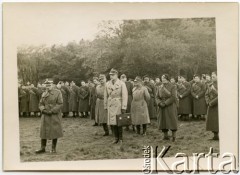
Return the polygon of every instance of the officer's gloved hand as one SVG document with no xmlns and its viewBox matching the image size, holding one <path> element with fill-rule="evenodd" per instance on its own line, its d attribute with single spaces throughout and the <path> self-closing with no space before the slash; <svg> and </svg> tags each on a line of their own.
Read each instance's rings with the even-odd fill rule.
<svg viewBox="0 0 240 175">
<path fill-rule="evenodd" d="M 126 109 L 121 109 L 121 113 L 124 114 L 126 113 Z"/>
</svg>

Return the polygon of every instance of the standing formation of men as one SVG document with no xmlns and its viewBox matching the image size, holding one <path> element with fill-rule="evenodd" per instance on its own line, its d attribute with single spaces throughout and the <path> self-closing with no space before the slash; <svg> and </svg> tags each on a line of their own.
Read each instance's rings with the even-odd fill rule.
<svg viewBox="0 0 240 175">
<path fill-rule="evenodd" d="M 94 122 L 93 126 L 102 126 L 104 132 L 103 136 L 109 136 L 111 131 L 115 138 L 113 143 L 123 143 L 123 128 L 117 125 L 116 115 L 120 114 L 129 113 L 131 114 L 133 130 L 138 134 L 147 135 L 147 125 L 157 117 L 158 129 L 163 132 L 163 140 L 170 140 L 168 131 L 172 132 L 171 136 L 173 143 L 176 139 L 177 126 L 178 120 L 188 121 L 193 120 L 206 120 L 206 130 L 214 132 L 213 140 L 218 140 L 219 125 L 218 122 L 218 99 L 217 76 L 216 71 L 209 75 L 202 75 L 204 76 L 195 75 L 189 83 L 184 75 L 178 76 L 177 79 L 171 77 L 167 74 L 162 75 L 161 78 L 152 79 L 147 75 L 142 78 L 138 76 L 133 80 L 127 78 L 126 74 L 119 75 L 117 69 L 111 69 L 110 74 L 110 79 L 108 82 L 105 74 L 101 74 L 86 82 L 81 80 L 81 87 L 77 86 L 73 80 L 70 84 L 67 82 L 60 82 L 56 85 L 47 80 L 44 84 L 38 84 L 37 87 L 29 83 L 25 86 L 19 84 L 18 90 L 19 98 L 19 108 L 20 116 L 26 117 L 31 116 L 41 116 L 41 129 L 40 133 L 41 143 L 41 149 L 37 150 L 36 153 L 44 153 L 47 139 L 52 139 L 52 152 L 56 152 L 57 139 L 63 136 L 62 132 L 61 117 L 80 117 L 85 118 L 90 117 Z M 128 126 L 125 130 L 129 130 Z"/>
</svg>

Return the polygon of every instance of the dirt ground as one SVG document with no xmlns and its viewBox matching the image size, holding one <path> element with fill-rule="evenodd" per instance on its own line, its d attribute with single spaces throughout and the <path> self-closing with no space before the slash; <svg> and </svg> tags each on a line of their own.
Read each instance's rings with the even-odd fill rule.
<svg viewBox="0 0 240 175">
<path fill-rule="evenodd" d="M 213 151 L 219 153 L 219 141 L 208 140 L 212 137 L 212 132 L 205 132 L 205 121 L 178 121 L 178 127 L 177 138 L 175 142 L 162 140 L 163 135 L 162 132 L 157 129 L 157 120 L 151 120 L 151 124 L 148 127 L 147 134 L 146 136 L 138 135 L 134 132 L 132 130 L 123 132 L 123 137 L 124 141 L 123 146 L 120 150 L 120 144 L 113 145 L 111 142 L 115 139 L 112 135 L 105 137 L 102 136 L 104 132 L 101 126 L 92 127 L 93 121 L 85 118 L 63 118 L 64 137 L 59 139 L 57 147 L 57 154 L 51 154 L 49 153 L 51 146 L 51 140 L 48 141 L 47 146 L 47 153 L 39 155 L 35 155 L 35 150 L 40 148 L 40 140 L 39 136 L 40 124 L 40 118 L 20 118 L 20 153 L 21 161 L 26 162 L 53 161 L 62 161 L 85 160 L 108 159 L 143 158 L 143 146 L 158 146 L 159 154 L 163 146 L 167 146 L 172 145 L 165 157 L 174 156 L 176 153 L 181 152 L 191 156 L 194 153 L 209 153 L 209 147 L 213 147 Z"/>
</svg>

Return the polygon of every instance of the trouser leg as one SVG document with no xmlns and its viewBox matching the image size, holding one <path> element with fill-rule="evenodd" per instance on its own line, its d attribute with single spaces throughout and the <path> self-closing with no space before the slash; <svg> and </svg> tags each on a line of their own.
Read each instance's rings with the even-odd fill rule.
<svg viewBox="0 0 240 175">
<path fill-rule="evenodd" d="M 105 134 L 102 136 L 108 136 L 109 135 L 109 131 L 108 127 L 106 123 L 103 123 L 103 127 Z"/>
<path fill-rule="evenodd" d="M 116 125 L 112 125 L 114 135 L 115 139 L 116 140 L 112 143 L 118 143 L 119 139 L 119 133 L 118 126 Z"/>
<path fill-rule="evenodd" d="M 137 130 L 137 134 L 140 134 L 140 125 L 136 125 Z"/>
<path fill-rule="evenodd" d="M 122 141 L 123 139 L 123 131 L 122 126 L 118 126 L 118 140 Z"/>
<path fill-rule="evenodd" d="M 45 149 L 46 148 L 47 140 L 48 139 L 41 139 L 41 149 Z"/>
<path fill-rule="evenodd" d="M 147 124 L 143 124 L 143 135 L 146 135 L 147 128 Z"/>
<path fill-rule="evenodd" d="M 172 130 L 172 141 L 174 142 L 176 138 L 176 130 Z"/>
<path fill-rule="evenodd" d="M 135 133 L 135 125 L 132 125 L 132 129 Z"/>
<path fill-rule="evenodd" d="M 52 142 L 52 151 L 53 153 L 56 152 L 57 140 L 58 139 L 53 139 Z"/>
</svg>

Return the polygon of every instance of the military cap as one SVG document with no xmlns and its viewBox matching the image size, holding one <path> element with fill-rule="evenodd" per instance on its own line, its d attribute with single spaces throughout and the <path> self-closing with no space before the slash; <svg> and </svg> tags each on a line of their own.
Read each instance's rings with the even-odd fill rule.
<svg viewBox="0 0 240 175">
<path fill-rule="evenodd" d="M 142 82 L 142 80 L 140 76 L 137 76 L 134 80 L 134 82 Z"/>
<path fill-rule="evenodd" d="M 143 78 L 151 78 L 147 75 L 144 75 Z"/>
<path fill-rule="evenodd" d="M 170 78 L 168 74 L 163 74 L 162 77 L 169 81 L 170 81 Z"/>
<path fill-rule="evenodd" d="M 95 76 L 94 75 L 93 80 L 98 80 L 99 78 Z"/>
<path fill-rule="evenodd" d="M 47 78 L 46 81 L 43 83 L 47 86 L 49 86 L 53 84 L 53 82 L 48 80 Z"/>
<path fill-rule="evenodd" d="M 111 69 L 109 74 L 111 75 L 116 74 L 118 74 L 118 71 L 115 69 L 113 68 Z"/>
<path fill-rule="evenodd" d="M 196 73 L 193 77 L 193 78 L 198 77 L 200 78 L 201 77 L 197 74 Z"/>
<path fill-rule="evenodd" d="M 105 79 L 107 77 L 103 74 L 100 74 L 99 76 L 99 80 Z"/>
</svg>

